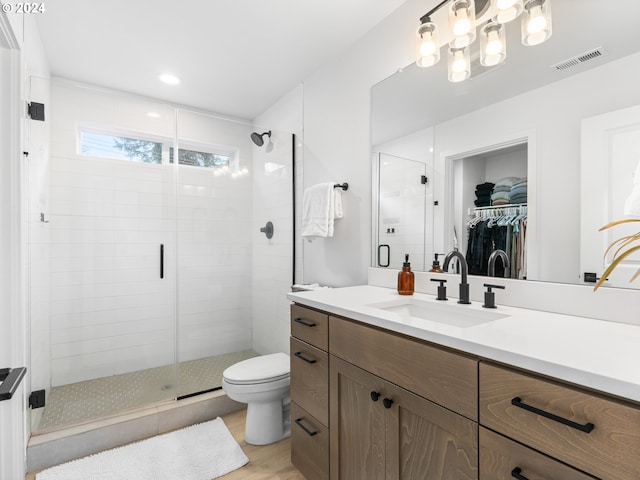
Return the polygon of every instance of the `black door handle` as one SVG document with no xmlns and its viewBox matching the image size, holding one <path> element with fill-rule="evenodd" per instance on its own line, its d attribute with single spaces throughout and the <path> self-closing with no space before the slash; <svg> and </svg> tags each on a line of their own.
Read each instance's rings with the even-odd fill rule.
<svg viewBox="0 0 640 480">
<path fill-rule="evenodd" d="M 22 380 L 26 373 L 26 368 L 23 367 L 13 369 L 9 368 L 0 369 L 0 381 L 2 382 L 0 385 L 0 401 L 10 400 L 17 390 Z"/>
<path fill-rule="evenodd" d="M 514 397 L 511 401 L 512 405 L 513 405 L 539 415 L 557 422 L 586 433 L 590 433 L 594 428 L 594 424 L 592 423 L 580 424 L 546 411 L 537 408 L 527 404 L 523 403 L 521 397 Z"/>
<path fill-rule="evenodd" d="M 160 246 L 160 278 L 163 279 L 164 277 L 164 246 L 162 243 Z"/>
</svg>

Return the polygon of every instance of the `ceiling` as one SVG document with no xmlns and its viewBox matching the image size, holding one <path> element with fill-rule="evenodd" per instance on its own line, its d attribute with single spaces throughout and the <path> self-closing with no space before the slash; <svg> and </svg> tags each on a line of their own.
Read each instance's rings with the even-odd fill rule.
<svg viewBox="0 0 640 480">
<path fill-rule="evenodd" d="M 39 31 L 50 65 L 52 75 L 134 93 L 244 119 L 253 119 L 347 47 L 354 43 L 406 0 L 181 0 L 177 2 L 162 0 L 112 0 L 108 1 L 56 0 L 46 4 L 46 13 L 37 17 Z M 177 86 L 164 85 L 157 77 L 166 72 L 176 75 L 183 81 Z"/>
</svg>

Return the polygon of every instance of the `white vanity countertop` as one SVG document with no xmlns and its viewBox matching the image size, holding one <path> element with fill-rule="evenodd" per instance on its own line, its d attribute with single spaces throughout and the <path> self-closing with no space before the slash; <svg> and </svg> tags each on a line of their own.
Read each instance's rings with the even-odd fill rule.
<svg viewBox="0 0 640 480">
<path fill-rule="evenodd" d="M 511 307 L 498 305 L 498 309 L 484 309 L 478 301 L 468 305 L 459 305 L 453 297 L 446 302 L 437 301 L 433 295 L 416 293 L 411 296 L 399 296 L 395 289 L 367 285 L 290 293 L 286 296 L 294 302 L 445 346 L 489 359 L 536 372 L 634 401 L 640 403 L 640 326 Z M 478 315 L 497 314 L 505 317 L 470 326 L 459 326 L 402 315 L 370 306 L 387 302 L 397 302 L 407 298 L 434 304 L 435 308 L 461 309 L 470 314 L 475 310 Z"/>
</svg>

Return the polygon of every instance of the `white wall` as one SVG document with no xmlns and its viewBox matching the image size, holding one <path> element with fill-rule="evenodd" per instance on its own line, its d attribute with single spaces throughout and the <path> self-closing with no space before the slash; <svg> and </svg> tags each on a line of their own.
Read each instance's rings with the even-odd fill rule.
<svg viewBox="0 0 640 480">
<path fill-rule="evenodd" d="M 405 3 L 331 64 L 326 66 L 304 81 L 304 132 L 305 142 L 304 161 L 305 165 L 304 188 L 326 181 L 348 182 L 351 188 L 343 194 L 344 218 L 337 222 L 334 237 L 304 244 L 304 282 L 341 286 L 367 283 L 367 268 L 370 263 L 371 208 L 370 103 L 372 86 L 413 61 L 416 23 L 424 13 L 424 1 L 410 1 Z"/>
</svg>

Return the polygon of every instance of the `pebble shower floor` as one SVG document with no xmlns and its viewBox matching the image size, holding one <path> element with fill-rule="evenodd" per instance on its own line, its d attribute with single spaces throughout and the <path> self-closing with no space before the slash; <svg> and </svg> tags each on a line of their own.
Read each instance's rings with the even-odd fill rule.
<svg viewBox="0 0 640 480">
<path fill-rule="evenodd" d="M 119 412 L 156 402 L 159 398 L 168 399 L 157 390 L 173 390 L 173 385 L 166 383 L 167 379 L 172 377 L 173 366 L 165 366 L 60 386 L 53 387 L 48 395 L 42 416 L 38 424 L 38 431 L 54 429 L 95 418 L 115 414 Z M 221 386 L 223 370 L 240 361 L 258 355 L 252 349 L 238 352 L 180 363 L 178 377 L 180 382 L 177 397 L 214 388 Z"/>
</svg>

